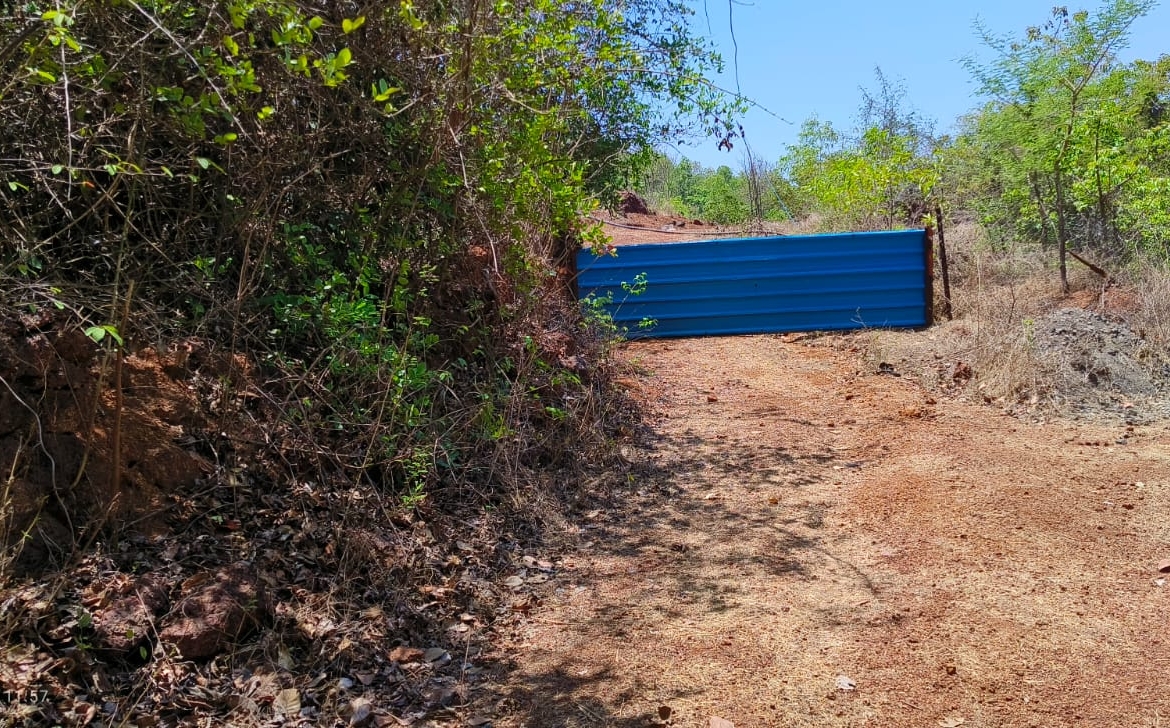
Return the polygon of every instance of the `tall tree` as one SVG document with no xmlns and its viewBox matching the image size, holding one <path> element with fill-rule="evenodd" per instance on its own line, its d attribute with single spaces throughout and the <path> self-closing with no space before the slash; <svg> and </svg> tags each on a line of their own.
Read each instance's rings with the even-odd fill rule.
<svg viewBox="0 0 1170 728">
<path fill-rule="evenodd" d="M 982 93 L 992 98 L 990 110 L 1002 112 L 1003 123 L 995 131 L 1014 140 L 1008 143 L 1015 163 L 1026 178 L 1043 224 L 1048 224 L 1049 210 L 1055 219 L 1061 291 L 1068 293 L 1067 256 L 1070 234 L 1070 168 L 1075 157 L 1075 145 L 1083 116 L 1090 104 L 1092 85 L 1115 70 L 1117 52 L 1127 44 L 1131 25 L 1153 7 L 1156 0 L 1112 0 L 1094 15 L 1086 11 L 1070 13 L 1067 7 L 1055 7 L 1050 18 L 1042 25 L 1028 28 L 1024 38 L 998 37 L 981 25 L 982 40 L 997 53 L 996 58 L 986 65 L 968 59 L 966 65 L 981 85 Z"/>
</svg>

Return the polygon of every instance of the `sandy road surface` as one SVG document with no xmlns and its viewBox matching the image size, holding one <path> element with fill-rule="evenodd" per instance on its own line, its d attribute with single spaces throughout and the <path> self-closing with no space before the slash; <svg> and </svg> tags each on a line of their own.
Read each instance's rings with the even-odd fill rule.
<svg viewBox="0 0 1170 728">
<path fill-rule="evenodd" d="M 967 728 L 1170 725 L 1170 576 L 1156 569 L 1170 554 L 1170 429 L 1163 425 L 1116 427 L 1023 423 L 990 408 L 931 397 L 909 380 L 874 372 L 848 352 L 767 336 L 632 343 L 627 353 L 650 372 L 644 383 L 657 411 L 654 430 L 635 453 L 635 490 L 619 513 L 599 516 L 583 547 L 510 646 L 517 666 L 497 726 L 707 726 L 714 715 L 742 726 L 963 726 Z"/>
</svg>

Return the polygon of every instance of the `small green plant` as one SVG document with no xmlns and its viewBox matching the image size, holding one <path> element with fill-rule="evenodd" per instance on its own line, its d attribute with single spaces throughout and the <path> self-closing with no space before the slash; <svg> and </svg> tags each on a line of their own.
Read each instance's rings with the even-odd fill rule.
<svg viewBox="0 0 1170 728">
<path fill-rule="evenodd" d="M 584 298 L 581 303 L 585 325 L 597 332 L 604 339 L 621 339 L 621 332 L 615 323 L 609 307 L 613 304 L 613 291 L 609 291 L 603 296 L 599 296 L 592 292 Z"/>
<path fill-rule="evenodd" d="M 83 652 L 92 650 L 93 646 L 89 639 L 93 626 L 93 616 L 85 607 L 78 606 L 75 611 L 73 616 L 76 623 L 73 636 L 76 647 Z"/>
<path fill-rule="evenodd" d="M 645 294 L 649 286 L 649 281 L 646 272 L 636 274 L 632 282 L 623 281 L 620 286 L 625 295 L 615 305 L 614 291 L 607 291 L 603 297 L 591 292 L 581 303 L 586 324 L 606 340 L 620 340 L 626 338 L 630 329 L 616 325 L 614 316 L 631 296 L 640 296 Z M 639 330 L 646 331 L 657 325 L 657 320 L 645 317 L 636 324 Z"/>
<path fill-rule="evenodd" d="M 192 261 L 192 265 L 202 274 L 206 282 L 211 282 L 221 277 L 230 268 L 233 259 L 229 257 L 222 261 L 213 256 L 198 256 Z"/>
<path fill-rule="evenodd" d="M 621 287 L 628 295 L 640 296 L 646 292 L 648 285 L 648 275 L 643 271 L 635 276 L 633 283 L 626 282 L 622 282 Z"/>
<path fill-rule="evenodd" d="M 482 394 L 483 402 L 475 422 L 479 437 L 484 440 L 492 442 L 499 441 L 509 436 L 511 431 L 506 422 L 502 413 L 497 410 L 495 403 L 490 395 Z"/>
<path fill-rule="evenodd" d="M 86 329 L 84 333 L 96 343 L 102 343 L 108 335 L 119 347 L 124 345 L 123 339 L 117 328 L 112 325 L 102 325 L 98 326 L 92 326 Z"/>
<path fill-rule="evenodd" d="M 421 505 L 426 498 L 426 488 L 429 475 L 432 470 L 432 458 L 426 450 L 419 448 L 414 450 L 403 464 L 403 471 L 406 478 L 405 489 L 401 497 L 403 507 L 407 509 L 414 509 Z"/>
</svg>

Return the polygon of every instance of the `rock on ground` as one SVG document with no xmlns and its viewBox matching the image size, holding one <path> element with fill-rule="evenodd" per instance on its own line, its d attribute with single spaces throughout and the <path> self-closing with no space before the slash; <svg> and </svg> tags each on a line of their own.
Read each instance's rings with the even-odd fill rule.
<svg viewBox="0 0 1170 728">
<path fill-rule="evenodd" d="M 183 597 L 166 619 L 160 637 L 163 642 L 173 644 L 184 659 L 205 658 L 222 652 L 256 625 L 265 612 L 263 585 L 253 567 L 245 562 L 239 562 L 215 573 L 203 572 L 184 582 L 184 589 L 194 592 Z"/>
<path fill-rule="evenodd" d="M 116 594 L 105 607 L 95 611 L 94 624 L 96 644 L 103 650 L 118 656 L 128 656 L 145 644 L 153 631 L 156 618 L 165 611 L 169 603 L 165 580 L 159 576 L 148 574 L 117 589 Z"/>
</svg>

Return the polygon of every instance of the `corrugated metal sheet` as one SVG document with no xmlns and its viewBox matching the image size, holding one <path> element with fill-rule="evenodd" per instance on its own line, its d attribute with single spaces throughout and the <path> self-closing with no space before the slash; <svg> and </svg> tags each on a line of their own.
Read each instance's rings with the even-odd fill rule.
<svg viewBox="0 0 1170 728">
<path fill-rule="evenodd" d="M 617 256 L 595 256 L 587 249 L 578 255 L 578 287 L 582 298 L 612 294 L 613 302 L 606 307 L 618 325 L 627 328 L 629 337 L 666 337 L 848 329 L 876 327 L 919 327 L 928 324 L 930 300 L 930 253 L 924 230 L 714 240 L 682 243 L 619 246 Z M 645 276 L 647 287 L 642 295 L 630 295 L 621 284 L 632 284 L 640 274 Z M 656 322 L 649 329 L 639 326 L 645 319 Z"/>
</svg>

